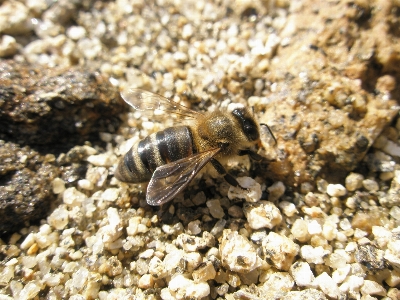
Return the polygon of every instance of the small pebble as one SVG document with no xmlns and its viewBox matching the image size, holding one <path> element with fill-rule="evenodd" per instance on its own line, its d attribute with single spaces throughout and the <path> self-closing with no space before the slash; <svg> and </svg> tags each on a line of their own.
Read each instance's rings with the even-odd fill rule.
<svg viewBox="0 0 400 300">
<path fill-rule="evenodd" d="M 323 264 L 324 262 L 324 257 L 329 254 L 329 251 L 324 249 L 322 246 L 315 247 L 315 248 L 310 245 L 305 245 L 301 247 L 300 252 L 300 256 L 304 259 L 309 263 L 316 264 Z"/>
<path fill-rule="evenodd" d="M 152 275 L 148 274 L 145 274 L 141 276 L 138 282 L 138 287 L 144 289 L 148 289 L 153 287 L 154 285 L 154 279 Z"/>
<path fill-rule="evenodd" d="M 369 295 L 386 296 L 386 291 L 384 287 L 375 281 L 368 280 L 364 280 L 364 284 L 362 286 L 360 290 L 363 295 Z"/>
<path fill-rule="evenodd" d="M 219 200 L 210 200 L 206 202 L 206 204 L 209 209 L 210 213 L 212 216 L 213 217 L 219 219 L 223 218 L 225 215 L 223 208 L 222 208 Z"/>
<path fill-rule="evenodd" d="M 78 181 L 78 185 L 81 189 L 88 190 L 93 190 L 94 186 L 93 183 L 86 179 L 82 179 Z"/>
<path fill-rule="evenodd" d="M 237 180 L 241 187 L 248 189 L 246 190 L 245 190 L 241 188 L 230 186 L 228 193 L 228 198 L 232 200 L 239 198 L 239 199 L 243 199 L 248 202 L 256 202 L 260 200 L 262 194 L 261 185 L 253 179 L 249 177 L 238 177 Z"/>
<path fill-rule="evenodd" d="M 311 235 L 317 235 L 321 233 L 322 232 L 322 228 L 320 224 L 315 220 L 312 220 L 312 221 L 308 223 L 308 233 Z"/>
<path fill-rule="evenodd" d="M 186 278 L 182 275 L 178 274 L 169 281 L 168 288 L 172 291 L 181 295 L 184 297 L 192 299 L 201 299 L 208 296 L 210 293 L 210 288 L 208 284 L 204 282 L 195 283 L 195 282 L 191 280 Z"/>
<path fill-rule="evenodd" d="M 362 184 L 365 189 L 372 192 L 375 192 L 379 190 L 379 186 L 377 182 L 374 180 L 370 179 L 366 179 L 362 181 Z"/>
<path fill-rule="evenodd" d="M 222 240 L 220 246 L 220 251 L 221 261 L 224 266 L 230 270 L 234 272 L 243 273 L 247 273 L 260 266 L 261 260 L 258 256 L 256 251 L 252 244 L 244 236 L 240 235 L 235 231 L 232 231 L 227 229 L 223 231 Z"/>
<path fill-rule="evenodd" d="M 56 178 L 52 181 L 52 185 L 53 193 L 55 194 L 59 194 L 65 191 L 65 182 L 60 178 Z"/>
<path fill-rule="evenodd" d="M 0 40 L 0 57 L 8 57 L 13 55 L 17 53 L 18 49 L 18 45 L 15 38 L 9 35 L 3 35 Z"/>
<path fill-rule="evenodd" d="M 315 284 L 318 285 L 321 290 L 327 295 L 332 298 L 337 299 L 340 295 L 340 291 L 335 281 L 325 272 L 322 273 L 322 274 L 318 276 L 315 280 Z"/>
<path fill-rule="evenodd" d="M 243 210 L 250 227 L 253 229 L 267 228 L 271 229 L 282 222 L 282 217 L 279 210 L 272 202 L 266 201 L 261 201 L 257 203 L 248 203 L 244 205 Z"/>
<path fill-rule="evenodd" d="M 278 181 L 279 182 L 276 182 L 268 188 L 267 189 L 269 193 L 268 199 L 270 202 L 274 202 L 278 200 L 282 195 L 283 197 L 286 188 L 284 184 L 282 182 Z"/>
<path fill-rule="evenodd" d="M 286 201 L 280 201 L 278 205 L 279 207 L 287 217 L 291 217 L 298 213 L 298 211 L 293 203 Z"/>
<path fill-rule="evenodd" d="M 188 232 L 193 235 L 196 235 L 200 233 L 201 231 L 201 222 L 198 220 L 194 220 L 196 221 L 189 222 L 188 225 Z"/>
<path fill-rule="evenodd" d="M 290 268 L 290 273 L 293 277 L 295 281 L 298 286 L 302 286 L 311 287 L 313 282 L 315 278 L 308 263 L 306 262 L 298 262 L 293 264 Z"/>
<path fill-rule="evenodd" d="M 287 271 L 289 270 L 294 258 L 299 252 L 299 246 L 290 239 L 285 236 L 278 234 L 274 232 L 270 232 L 267 237 L 262 240 L 262 251 L 264 255 L 267 260 L 272 262 L 275 267 L 280 270 Z"/>
<path fill-rule="evenodd" d="M 345 181 L 345 185 L 347 190 L 350 191 L 354 191 L 359 189 L 362 187 L 364 178 L 365 177 L 360 174 L 356 173 L 351 173 L 346 177 Z"/>
<path fill-rule="evenodd" d="M 194 282 L 198 283 L 199 282 L 206 282 L 209 280 L 213 280 L 217 274 L 212 263 L 210 261 L 206 261 L 208 262 L 202 264 L 193 271 L 192 276 L 194 280 Z"/>
<path fill-rule="evenodd" d="M 334 197 L 338 197 L 343 196 L 347 193 L 346 189 L 343 185 L 339 184 L 328 184 L 326 191 L 329 196 Z"/>
<path fill-rule="evenodd" d="M 73 40 L 78 40 L 86 36 L 86 31 L 84 27 L 80 26 L 72 26 L 68 28 L 67 32 L 67 36 Z"/>
<path fill-rule="evenodd" d="M 310 235 L 308 231 L 308 222 L 304 220 L 300 219 L 296 219 L 291 229 L 291 232 L 295 238 L 296 239 L 301 242 L 305 242 L 309 240 L 310 239 Z"/>
</svg>

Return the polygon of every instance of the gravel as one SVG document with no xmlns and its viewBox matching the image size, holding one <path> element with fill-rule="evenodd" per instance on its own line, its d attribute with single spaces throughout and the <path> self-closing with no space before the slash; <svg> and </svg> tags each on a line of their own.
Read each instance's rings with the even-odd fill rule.
<svg viewBox="0 0 400 300">
<path fill-rule="evenodd" d="M 112 99 L 101 96 L 103 101 L 113 103 L 122 123 L 119 129 L 111 122 L 97 130 L 98 142 L 80 143 L 56 156 L 34 151 L 9 153 L 6 147 L 21 149 L 7 140 L 11 131 L 6 132 L 1 143 L 3 157 L 9 160 L 0 171 L 9 177 L 0 179 L 2 194 L 13 195 L 26 184 L 32 194 L 43 193 L 52 198 L 50 212 L 38 222 L 25 223 L 0 239 L 0 299 L 304 299 L 400 299 L 400 122 L 397 116 L 400 96 L 398 1 L 338 1 L 334 2 L 296 1 L 153 1 L 38 1 L 21 1 L 3 1 L 0 7 L 0 57 L 18 66 L 33 65 L 40 70 L 57 70 L 57 81 L 63 81 L 71 69 L 95 70 L 101 81 L 101 95 L 114 95 Z M 145 200 L 146 184 L 129 185 L 119 182 L 113 176 L 118 159 L 136 142 L 170 122 L 164 118 L 153 118 L 126 108 L 123 113 L 116 92 L 128 87 L 141 88 L 156 92 L 199 111 L 210 111 L 237 103 L 251 106 L 260 123 L 268 123 L 278 142 L 276 146 L 266 144 L 258 153 L 266 158 L 258 164 L 243 156 L 224 164 L 246 190 L 232 187 L 207 169 L 166 207 L 149 207 Z M 43 138 L 41 134 L 51 127 L 38 115 L 34 124 L 46 124 L 43 131 L 29 125 L 31 115 L 26 114 L 25 128 L 7 124 L 18 129 L 23 145 Z M 47 176 L 46 185 L 33 184 L 36 170 L 46 166 L 31 167 L 33 157 L 38 162 L 50 160 L 58 169 Z M 69 138 L 53 132 L 51 142 Z M 68 76 L 92 81 L 95 76 Z M 24 181 L 17 180 L 19 172 L 25 172 Z M 5 107 L 5 99 L 0 99 L 0 111 Z M 84 104 L 88 115 L 92 108 Z M 21 86 L 17 93 L 27 93 Z M 91 85 L 94 94 L 100 91 Z M 47 118 L 55 117 L 50 110 Z"/>
</svg>

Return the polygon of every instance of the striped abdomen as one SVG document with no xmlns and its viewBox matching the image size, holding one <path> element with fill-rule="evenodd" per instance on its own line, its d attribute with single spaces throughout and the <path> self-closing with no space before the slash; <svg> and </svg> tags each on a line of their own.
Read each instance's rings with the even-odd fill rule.
<svg viewBox="0 0 400 300">
<path fill-rule="evenodd" d="M 192 154 L 196 153 L 196 148 L 194 144 L 190 128 L 186 126 L 177 126 L 168 128 L 150 135 L 131 148 L 119 162 L 118 166 L 115 173 L 115 177 L 119 180 L 124 182 L 137 183 L 148 181 L 151 177 L 156 168 L 167 163 L 191 156 Z"/>
</svg>

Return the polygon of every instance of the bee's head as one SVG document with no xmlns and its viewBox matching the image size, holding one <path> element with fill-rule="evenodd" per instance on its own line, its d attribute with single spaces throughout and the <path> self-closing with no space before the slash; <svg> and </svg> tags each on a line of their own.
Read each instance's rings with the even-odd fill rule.
<svg viewBox="0 0 400 300">
<path fill-rule="evenodd" d="M 237 106 L 239 107 L 234 108 L 231 112 L 234 117 L 240 125 L 243 132 L 249 142 L 254 142 L 259 140 L 260 138 L 259 127 L 255 121 L 255 120 L 252 114 L 246 108 L 242 106 Z"/>
</svg>

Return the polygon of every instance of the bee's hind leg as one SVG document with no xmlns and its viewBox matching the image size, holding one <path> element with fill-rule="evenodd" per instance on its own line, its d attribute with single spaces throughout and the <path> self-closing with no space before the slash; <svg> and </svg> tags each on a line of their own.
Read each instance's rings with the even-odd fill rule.
<svg viewBox="0 0 400 300">
<path fill-rule="evenodd" d="M 226 172 L 226 170 L 221 163 L 217 160 L 213 158 L 213 159 L 210 160 L 213 166 L 217 172 L 221 175 L 223 175 L 225 180 L 231 185 L 242 189 L 248 191 L 248 189 L 241 186 L 237 180 L 230 174 Z"/>
</svg>

